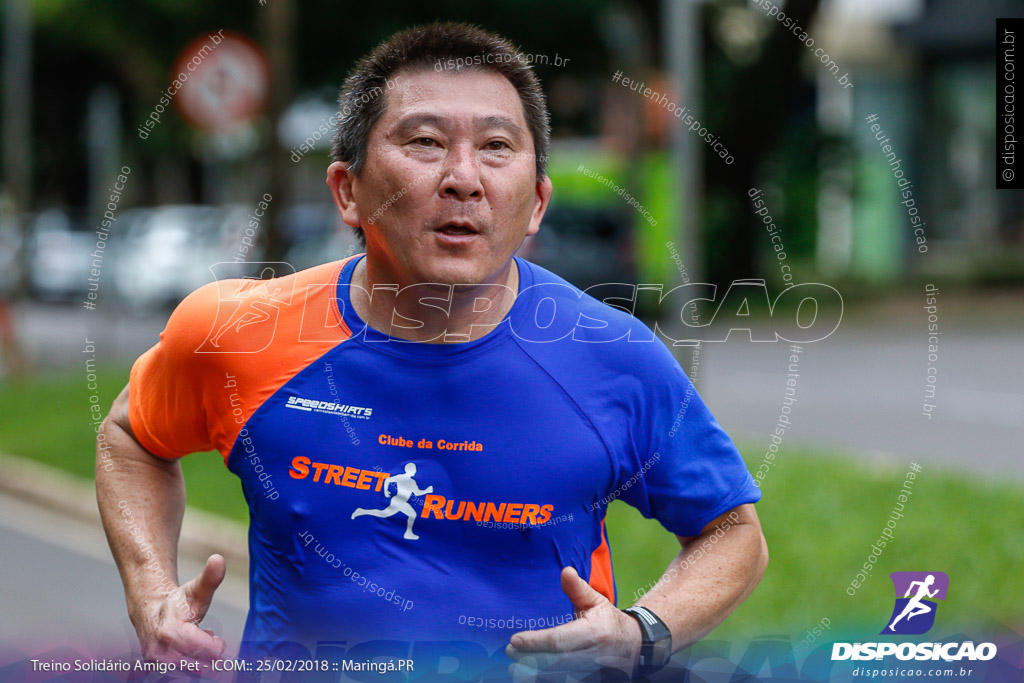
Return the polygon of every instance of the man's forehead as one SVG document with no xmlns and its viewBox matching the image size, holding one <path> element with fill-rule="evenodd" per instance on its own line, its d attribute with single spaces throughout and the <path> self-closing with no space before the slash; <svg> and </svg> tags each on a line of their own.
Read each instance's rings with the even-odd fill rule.
<svg viewBox="0 0 1024 683">
<path fill-rule="evenodd" d="M 387 92 L 386 108 L 383 117 L 392 127 L 423 124 L 450 125 L 456 122 L 471 124 L 475 127 L 503 127 L 525 132 L 525 118 L 521 100 L 514 86 L 501 74 L 489 71 L 461 69 L 457 72 L 453 71 L 439 73 L 428 71 L 400 72 L 396 87 Z"/>
<path fill-rule="evenodd" d="M 467 123 L 474 129 L 478 130 L 489 129 L 500 129 L 512 134 L 521 135 L 527 133 L 522 125 L 510 116 L 491 114 L 477 115 L 464 111 L 460 111 L 445 113 L 416 110 L 399 114 L 393 125 L 393 131 L 400 132 L 423 126 L 429 126 L 445 129 Z"/>
</svg>

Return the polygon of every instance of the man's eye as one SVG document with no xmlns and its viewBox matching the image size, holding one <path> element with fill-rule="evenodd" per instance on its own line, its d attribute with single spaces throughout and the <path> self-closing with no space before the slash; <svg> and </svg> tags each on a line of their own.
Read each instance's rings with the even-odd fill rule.
<svg viewBox="0 0 1024 683">
<path fill-rule="evenodd" d="M 504 142 L 499 140 L 495 140 L 487 143 L 485 146 L 489 151 L 502 151 L 510 147 Z"/>
<path fill-rule="evenodd" d="M 420 137 L 415 140 L 416 143 L 422 146 L 428 146 L 426 147 L 434 146 L 437 144 L 435 140 L 431 138 L 427 137 Z"/>
</svg>

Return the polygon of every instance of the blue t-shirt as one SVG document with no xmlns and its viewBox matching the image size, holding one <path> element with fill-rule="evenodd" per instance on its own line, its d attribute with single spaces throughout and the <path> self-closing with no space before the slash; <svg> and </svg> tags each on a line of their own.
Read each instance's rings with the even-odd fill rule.
<svg viewBox="0 0 1024 683">
<path fill-rule="evenodd" d="M 667 348 L 636 318 L 593 299 L 551 272 L 518 258 L 519 295 L 504 321 L 479 340 L 458 344 L 410 343 L 368 328 L 352 308 L 348 291 L 358 256 L 302 279 L 307 271 L 256 286 L 275 326 L 274 344 L 222 353 L 225 327 L 201 322 L 223 320 L 225 295 L 219 297 L 220 313 L 203 314 L 213 296 L 192 296 L 170 322 L 162 346 L 189 320 L 192 338 L 177 353 L 157 347 L 133 373 L 133 388 L 148 393 L 147 376 L 169 388 L 171 405 L 148 404 L 132 390 L 132 422 L 143 444 L 158 454 L 174 458 L 203 440 L 204 428 L 241 481 L 250 510 L 250 608 L 242 656 L 295 656 L 286 641 L 322 654 L 336 646 L 349 655 L 418 651 L 416 643 L 445 641 L 499 658 L 513 632 L 566 623 L 574 608 L 560 588 L 559 574 L 566 565 L 615 602 L 611 557 L 603 522 L 609 501 L 619 498 L 679 536 L 697 536 L 708 522 L 736 506 L 757 501 L 761 494 L 731 440 L 716 422 Z M 228 388 L 178 389 L 190 374 L 230 376 Z M 203 406 L 182 425 L 146 417 L 160 410 L 188 412 L 193 401 Z M 219 328 L 217 353 L 187 352 Z M 195 435 L 176 449 L 166 430 Z"/>
</svg>

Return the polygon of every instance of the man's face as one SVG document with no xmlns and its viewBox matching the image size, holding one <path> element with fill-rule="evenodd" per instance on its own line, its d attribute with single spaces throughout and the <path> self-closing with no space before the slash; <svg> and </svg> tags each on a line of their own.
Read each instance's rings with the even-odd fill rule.
<svg viewBox="0 0 1024 683">
<path fill-rule="evenodd" d="M 517 91 L 501 74 L 472 70 L 436 72 L 429 70 L 400 73 L 395 87 L 386 91 L 386 110 L 369 135 L 366 163 L 358 175 L 344 173 L 350 183 L 351 202 L 340 201 L 345 222 L 364 226 L 368 252 L 380 274 L 396 278 L 398 284 L 421 283 L 461 284 L 493 282 L 504 273 L 512 255 L 526 236 L 536 233 L 551 193 L 550 180 L 537 181 L 534 147 Z"/>
</svg>

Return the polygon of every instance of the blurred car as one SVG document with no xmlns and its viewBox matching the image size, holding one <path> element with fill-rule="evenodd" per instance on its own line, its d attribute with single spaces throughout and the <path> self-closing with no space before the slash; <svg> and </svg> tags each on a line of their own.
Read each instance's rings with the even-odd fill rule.
<svg viewBox="0 0 1024 683">
<path fill-rule="evenodd" d="M 582 289 L 601 283 L 625 283 L 631 285 L 635 282 L 630 216 L 621 212 L 608 209 L 567 205 L 551 205 L 545 215 L 539 232 L 525 241 L 517 254 L 546 268 Z"/>
<path fill-rule="evenodd" d="M 123 307 L 137 311 L 174 306 L 193 290 L 209 282 L 226 278 L 259 276 L 258 262 L 265 260 L 262 245 L 265 239 L 266 219 L 257 220 L 250 205 L 234 204 L 220 207 L 177 205 L 125 210 L 119 218 L 121 232 L 116 261 L 116 287 Z M 285 207 L 281 218 L 286 260 L 296 271 L 362 251 L 351 230 L 342 223 L 333 203 L 307 203 Z M 254 246 L 246 244 L 247 230 L 254 233 L 247 238 Z"/>
<path fill-rule="evenodd" d="M 288 245 L 285 260 L 297 270 L 300 270 L 330 261 L 339 260 L 364 251 L 353 230 L 342 221 L 335 204 L 327 202 L 299 204 L 287 207 L 282 218 L 283 228 Z"/>
<path fill-rule="evenodd" d="M 230 261 L 230 251 L 225 249 L 224 228 L 225 208 L 191 205 L 171 205 L 147 209 L 124 210 L 119 220 L 120 236 L 115 263 L 115 286 L 123 305 L 136 310 L 173 306 L 195 289 L 215 279 L 211 266 L 219 262 Z"/>
<path fill-rule="evenodd" d="M 53 208 L 40 212 L 30 222 L 28 253 L 29 285 L 32 296 L 44 301 L 70 301 L 78 299 L 88 290 L 90 273 L 94 259 L 93 252 L 97 249 L 96 235 L 78 212 L 71 214 L 61 209 Z M 102 257 L 108 256 L 105 248 Z"/>
</svg>

